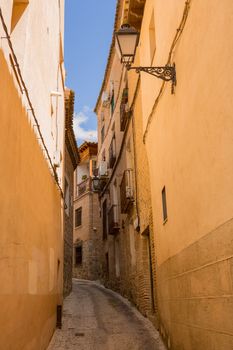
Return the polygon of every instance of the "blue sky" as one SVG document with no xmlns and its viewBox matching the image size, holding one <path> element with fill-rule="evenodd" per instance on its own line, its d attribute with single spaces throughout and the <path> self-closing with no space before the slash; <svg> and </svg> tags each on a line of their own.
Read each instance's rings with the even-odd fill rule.
<svg viewBox="0 0 233 350">
<path fill-rule="evenodd" d="M 95 106 L 102 82 L 112 37 L 116 3 L 116 0 L 66 0 L 65 23 L 65 66 L 67 75 L 66 82 L 66 86 L 74 90 L 76 95 L 75 102 L 75 106 L 74 129 L 79 146 L 85 140 L 96 141 L 96 116 L 92 111 Z"/>
</svg>

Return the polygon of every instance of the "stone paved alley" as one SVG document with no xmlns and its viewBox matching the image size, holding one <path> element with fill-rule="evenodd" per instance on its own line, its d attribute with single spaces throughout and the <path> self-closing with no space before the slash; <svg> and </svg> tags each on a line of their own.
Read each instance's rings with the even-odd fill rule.
<svg viewBox="0 0 233 350">
<path fill-rule="evenodd" d="M 73 292 L 65 299 L 63 314 L 63 325 L 62 330 L 56 330 L 48 350 L 73 350 L 75 349 L 84 350 L 166 350 L 165 349 L 157 331 L 153 327 L 149 320 L 145 318 L 126 300 L 117 294 L 107 289 L 96 283 L 82 280 L 73 280 Z"/>
</svg>

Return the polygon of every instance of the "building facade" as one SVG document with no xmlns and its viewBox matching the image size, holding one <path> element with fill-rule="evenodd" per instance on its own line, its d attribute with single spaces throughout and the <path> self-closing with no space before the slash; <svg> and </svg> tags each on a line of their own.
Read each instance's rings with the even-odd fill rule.
<svg viewBox="0 0 233 350">
<path fill-rule="evenodd" d="M 99 147 L 98 160 L 99 191 L 102 225 L 103 254 L 102 258 L 104 283 L 108 286 L 118 291 L 132 301 L 144 315 L 148 315 L 157 326 L 157 310 L 155 285 L 156 279 L 152 213 L 148 164 L 145 147 L 141 138 L 142 123 L 140 99 L 132 99 L 129 90 L 129 79 L 127 70 L 122 64 L 115 48 L 115 37 L 114 34 L 103 83 L 95 109 L 98 119 L 98 143 Z M 114 31 L 118 29 L 127 15 L 135 10 L 139 13 L 144 7 L 144 2 L 137 4 L 129 10 L 124 1 L 119 1 L 117 7 Z M 136 19 L 135 25 L 139 30 L 142 22 Z"/>
<path fill-rule="evenodd" d="M 75 195 L 74 200 L 74 228 L 73 251 L 73 277 L 78 278 L 92 280 L 100 280 L 102 273 L 101 264 L 102 240 L 100 222 L 100 216 L 98 194 L 93 188 L 92 180 L 95 176 L 98 147 L 97 143 L 91 142 L 84 142 L 79 148 L 80 162 L 75 172 L 75 186 L 74 191 Z"/>
<path fill-rule="evenodd" d="M 65 111 L 66 115 L 65 126 L 65 157 L 64 198 L 65 202 L 64 215 L 64 260 L 63 283 L 63 294 L 65 297 L 71 292 L 72 288 L 72 280 L 73 258 L 73 234 L 74 228 L 73 221 L 73 209 L 74 187 L 74 172 L 77 166 L 79 161 L 79 157 L 78 150 L 74 133 L 73 128 L 74 102 L 75 96 L 73 90 L 65 89 Z"/>
<path fill-rule="evenodd" d="M 26 1 L 10 0 L 0 0 L 0 35 L 1 39 L 0 56 L 0 113 L 1 119 L 0 140 L 0 173 L 1 179 L 0 192 L 3 205 L 0 211 L 1 231 L 0 266 L 0 276 L 2 283 L 0 294 L 1 320 L 0 348 L 5 349 L 45 350 L 56 326 L 57 306 L 62 304 L 63 260 L 63 203 L 62 194 L 64 166 L 64 78 L 63 55 L 63 31 L 64 3 L 53 0 L 48 2 L 30 0 Z"/>
<path fill-rule="evenodd" d="M 162 66 L 175 63 L 176 67 L 177 81 L 174 94 L 171 93 L 171 85 L 148 74 L 141 72 L 140 79 L 134 71 L 129 71 L 129 95 L 134 96 L 136 92 L 135 79 L 139 79 L 138 96 L 141 100 L 142 130 L 142 138 L 145 145 L 149 166 L 156 254 L 157 290 L 157 297 L 160 331 L 169 349 L 177 350 L 206 349 L 230 350 L 233 346 L 233 329 L 232 256 L 233 252 L 232 237 L 233 228 L 232 223 L 233 192 L 232 181 L 232 133 L 233 127 L 231 115 L 232 107 L 232 82 L 230 57 L 233 51 L 233 47 L 229 39 L 233 31 L 232 19 L 233 5 L 231 1 L 179 1 L 147 0 L 141 18 L 140 38 L 136 53 L 135 66 Z M 134 25 L 133 18 L 129 18 L 129 24 Z"/>
</svg>

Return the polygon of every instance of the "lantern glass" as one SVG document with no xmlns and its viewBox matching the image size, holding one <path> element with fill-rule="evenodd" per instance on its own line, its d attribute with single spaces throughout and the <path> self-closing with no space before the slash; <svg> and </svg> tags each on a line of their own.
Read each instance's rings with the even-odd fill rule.
<svg viewBox="0 0 233 350">
<path fill-rule="evenodd" d="M 92 180 L 93 185 L 93 189 L 94 191 L 98 191 L 99 190 L 100 180 L 98 177 L 94 177 Z"/>
<path fill-rule="evenodd" d="M 127 62 L 131 62 L 131 64 L 134 60 L 134 58 L 139 39 L 139 33 L 135 28 L 131 27 L 128 25 L 123 25 L 120 30 L 115 33 L 116 37 L 116 48 L 118 52 L 123 63 Z"/>
</svg>

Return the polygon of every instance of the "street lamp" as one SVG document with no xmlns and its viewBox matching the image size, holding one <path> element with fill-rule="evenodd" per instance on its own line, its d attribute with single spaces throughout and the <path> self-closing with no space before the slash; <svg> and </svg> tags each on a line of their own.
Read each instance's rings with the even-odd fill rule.
<svg viewBox="0 0 233 350">
<path fill-rule="evenodd" d="M 93 189 L 95 191 L 99 191 L 100 189 L 100 178 L 98 176 L 94 176 L 92 179 Z"/>
<path fill-rule="evenodd" d="M 115 33 L 116 37 L 116 47 L 121 58 L 121 62 L 125 64 L 128 69 L 134 61 L 135 53 L 136 55 L 136 50 L 139 40 L 139 32 L 134 28 L 127 24 L 125 24 L 121 26 L 121 28 Z"/>
<path fill-rule="evenodd" d="M 165 81 L 172 81 L 172 93 L 174 93 L 174 87 L 176 84 L 176 73 L 175 64 L 171 65 L 167 65 L 162 67 L 132 67 L 131 65 L 134 61 L 136 50 L 139 40 L 139 32 L 128 24 L 123 24 L 119 30 L 115 32 L 116 42 L 116 48 L 119 53 L 121 58 L 121 62 L 126 66 L 127 70 L 131 70 L 134 69 L 138 74 L 142 71 L 150 74 L 156 77 Z"/>
</svg>

